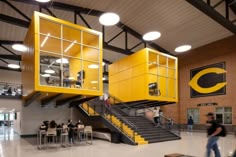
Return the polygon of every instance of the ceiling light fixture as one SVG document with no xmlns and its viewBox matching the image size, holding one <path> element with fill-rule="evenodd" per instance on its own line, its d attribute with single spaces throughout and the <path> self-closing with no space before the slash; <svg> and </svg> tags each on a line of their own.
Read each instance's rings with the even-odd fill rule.
<svg viewBox="0 0 236 157">
<path fill-rule="evenodd" d="M 161 34 L 160 32 L 156 31 L 152 31 L 150 32 L 149 32 L 143 35 L 143 39 L 146 41 L 152 41 L 157 39 L 160 38 Z"/>
<path fill-rule="evenodd" d="M 91 64 L 87 66 L 89 67 L 87 68 L 94 69 L 98 69 L 100 67 L 96 64 Z"/>
<path fill-rule="evenodd" d="M 68 64 L 69 63 L 68 59 L 64 58 L 60 59 L 58 59 L 57 58 L 56 63 Z"/>
<path fill-rule="evenodd" d="M 68 46 L 65 50 L 64 52 L 66 52 L 78 41 L 76 40 Z"/>
<path fill-rule="evenodd" d="M 119 15 L 118 15 L 114 13 L 109 12 L 107 13 L 102 14 L 99 18 L 99 22 L 103 25 L 107 26 L 111 26 L 117 24 L 120 20 L 120 19 Z"/>
<path fill-rule="evenodd" d="M 94 84 L 98 83 L 98 81 L 91 81 L 92 84 Z"/>
<path fill-rule="evenodd" d="M 15 44 L 13 45 L 12 46 L 12 47 L 14 50 L 23 52 L 27 51 L 27 47 L 25 45 L 21 44 Z"/>
<path fill-rule="evenodd" d="M 8 64 L 7 66 L 10 68 L 15 69 L 19 69 L 21 67 L 19 65 L 15 64 Z"/>
<path fill-rule="evenodd" d="M 40 76 L 45 77 L 50 77 L 52 75 L 48 74 L 43 74 Z"/>
<path fill-rule="evenodd" d="M 191 49 L 193 47 L 190 45 L 180 45 L 182 46 L 177 46 L 179 47 L 175 48 L 175 52 L 185 52 Z"/>
<path fill-rule="evenodd" d="M 106 63 L 104 62 L 102 62 L 102 64 L 104 67 Z"/>
<path fill-rule="evenodd" d="M 50 69 L 46 69 L 44 72 L 48 74 L 54 74 L 56 72 L 54 70 Z"/>
<path fill-rule="evenodd" d="M 36 0 L 36 1 L 44 3 L 51 1 L 52 0 Z"/>
<path fill-rule="evenodd" d="M 50 33 L 48 33 L 44 39 L 41 45 L 42 48 L 48 39 L 50 35 Z"/>
<path fill-rule="evenodd" d="M 104 78 L 103 76 L 103 81 L 106 80 L 105 76 Z"/>
</svg>

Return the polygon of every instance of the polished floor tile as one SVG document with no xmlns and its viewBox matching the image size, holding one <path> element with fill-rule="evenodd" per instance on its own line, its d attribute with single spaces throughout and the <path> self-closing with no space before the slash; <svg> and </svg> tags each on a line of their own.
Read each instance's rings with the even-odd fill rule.
<svg viewBox="0 0 236 157">
<path fill-rule="evenodd" d="M 164 157 L 165 154 L 174 153 L 181 153 L 191 155 L 198 157 L 204 157 L 205 155 L 206 134 L 202 133 L 195 133 L 189 134 L 185 132 L 182 133 L 182 140 L 165 142 L 158 143 L 145 145 L 136 146 L 132 146 L 124 144 L 113 144 L 106 141 L 99 140 L 95 140 L 92 145 L 80 144 L 80 145 L 64 148 L 54 146 L 47 149 L 42 150 L 38 150 L 35 144 L 36 139 L 30 138 L 25 139 L 19 138 L 11 131 L 6 131 L 0 130 L 0 142 L 1 140 L 0 149 L 0 157 L 104 157 L 108 156 L 117 157 Z M 222 157 L 226 157 L 232 152 L 236 149 L 236 141 L 234 135 L 228 135 L 228 136 L 219 140 L 219 144 L 222 156 Z"/>
</svg>

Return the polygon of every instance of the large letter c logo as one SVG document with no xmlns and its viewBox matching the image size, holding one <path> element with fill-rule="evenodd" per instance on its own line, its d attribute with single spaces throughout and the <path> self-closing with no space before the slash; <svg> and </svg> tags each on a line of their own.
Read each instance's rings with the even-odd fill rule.
<svg viewBox="0 0 236 157">
<path fill-rule="evenodd" d="M 225 82 L 218 83 L 214 86 L 208 88 L 204 88 L 199 86 L 198 83 L 199 78 L 206 74 L 210 73 L 214 73 L 219 74 L 225 73 L 227 72 L 223 69 L 219 68 L 209 68 L 205 69 L 197 73 L 192 79 L 189 83 L 190 86 L 196 91 L 200 93 L 211 93 L 216 91 L 224 87 L 227 83 Z"/>
</svg>

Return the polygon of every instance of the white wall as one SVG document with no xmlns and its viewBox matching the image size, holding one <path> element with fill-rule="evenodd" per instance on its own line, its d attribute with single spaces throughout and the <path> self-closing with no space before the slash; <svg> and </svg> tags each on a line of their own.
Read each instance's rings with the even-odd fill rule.
<svg viewBox="0 0 236 157">
<path fill-rule="evenodd" d="M 21 84 L 22 80 L 21 82 L 22 79 L 21 78 L 21 72 L 10 71 L 4 70 L 0 70 L 1 75 L 0 80 L 0 82 L 14 83 Z"/>
</svg>

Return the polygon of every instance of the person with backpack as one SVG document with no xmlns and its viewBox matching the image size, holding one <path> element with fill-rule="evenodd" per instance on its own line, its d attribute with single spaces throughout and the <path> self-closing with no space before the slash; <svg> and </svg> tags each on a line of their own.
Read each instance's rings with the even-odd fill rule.
<svg viewBox="0 0 236 157">
<path fill-rule="evenodd" d="M 221 131 L 223 130 L 220 124 L 215 120 L 214 115 L 213 113 L 209 113 L 205 116 L 207 116 L 207 124 L 206 124 L 208 128 L 207 127 L 208 142 L 207 140 L 206 150 L 207 148 L 206 156 L 209 157 L 211 156 L 211 150 L 213 150 L 215 154 L 215 157 L 221 157 L 221 156 L 218 146 L 217 142 L 219 138 L 219 136 L 224 136 L 220 134 L 225 134 Z"/>
</svg>

